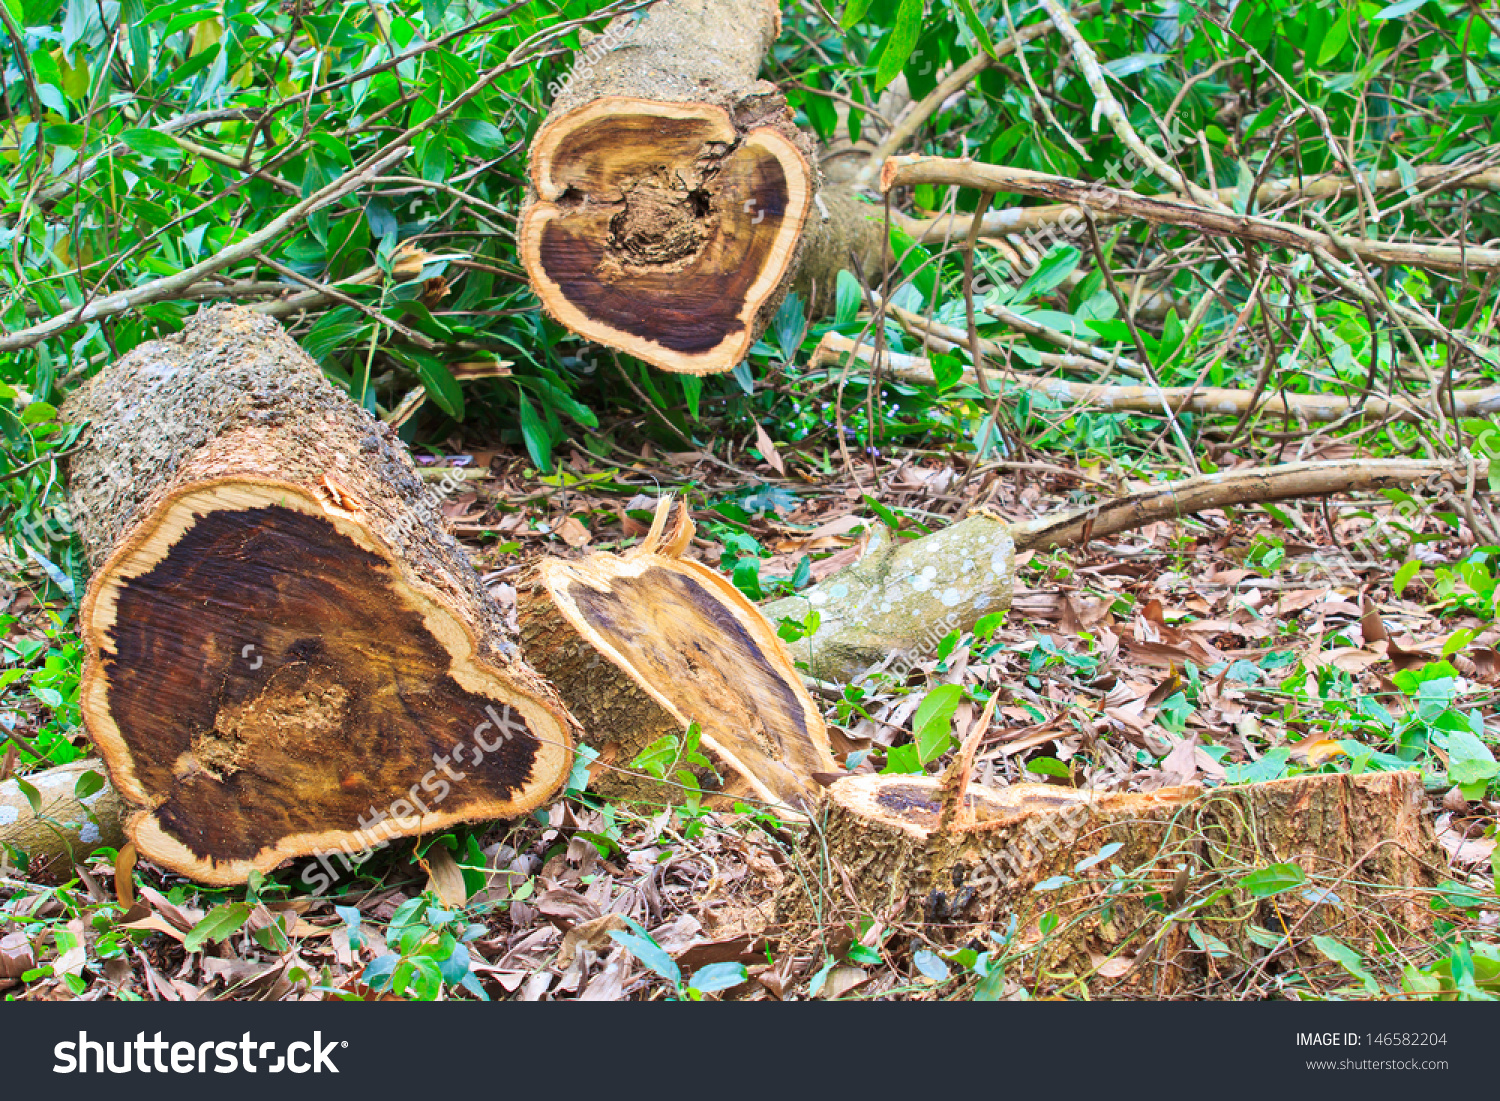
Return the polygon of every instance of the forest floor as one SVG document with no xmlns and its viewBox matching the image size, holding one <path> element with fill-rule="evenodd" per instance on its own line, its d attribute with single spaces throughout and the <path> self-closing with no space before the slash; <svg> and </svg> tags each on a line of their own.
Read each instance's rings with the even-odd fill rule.
<svg viewBox="0 0 1500 1101">
<path fill-rule="evenodd" d="M 1393 499 L 1296 502 L 1201 514 L 1052 554 L 1022 554 L 1011 612 L 979 634 L 934 631 L 932 653 L 898 655 L 851 686 L 819 687 L 837 757 L 854 771 L 878 770 L 910 735 L 914 711 L 937 685 L 964 687 L 953 727 L 967 731 L 992 691 L 1000 694 L 974 770 L 979 783 L 1042 782 L 1110 791 L 1255 781 L 1311 771 L 1423 767 L 1432 819 L 1450 863 L 1439 941 L 1392 947 L 1385 960 L 1324 954 L 1324 966 L 1261 966 L 1201 992 L 1218 997 L 1398 996 L 1456 973 L 1448 950 L 1460 930 L 1493 934 L 1493 803 L 1469 799 L 1442 778 L 1452 763 L 1422 733 L 1494 713 L 1500 678 L 1499 628 L 1477 614 L 1483 578 L 1458 578 L 1440 564 L 1463 558 L 1447 516 Z M 322 897 L 308 896 L 300 863 L 250 887 L 211 891 L 141 864 L 137 893 L 116 899 L 107 853 L 60 887 L 7 878 L 8 910 L 33 928 L 0 962 L 0 986 L 21 999 L 138 997 L 148 999 L 391 997 L 434 997 L 545 998 L 1019 997 L 1067 994 L 1067 981 L 991 966 L 995 945 L 924 945 L 921 929 L 818 930 L 778 936 L 772 899 L 791 877 L 815 891 L 791 844 L 795 830 L 767 814 L 593 804 L 584 791 L 528 819 L 391 846 Z M 473 450 L 426 461 L 470 474 L 441 504 L 495 598 L 514 604 L 514 584 L 535 556 L 624 547 L 643 533 L 659 491 L 676 490 L 691 503 L 699 534 L 689 554 L 717 568 L 758 553 L 756 585 L 767 598 L 852 562 L 878 513 L 916 535 L 982 508 L 1018 521 L 1130 489 L 1108 466 L 1060 466 L 1044 460 L 971 466 L 938 453 L 893 454 L 819 477 L 811 460 L 745 447 L 735 463 L 700 452 L 652 452 L 609 467 L 578 449 L 542 487 L 517 453 Z M 19 617 L 4 645 L 13 654 L 62 641 L 23 587 L 0 613 Z M 31 697 L 7 704 L 6 723 L 34 736 L 43 712 Z M 1415 554 L 1411 566 L 1381 553 L 1397 535 Z"/>
</svg>

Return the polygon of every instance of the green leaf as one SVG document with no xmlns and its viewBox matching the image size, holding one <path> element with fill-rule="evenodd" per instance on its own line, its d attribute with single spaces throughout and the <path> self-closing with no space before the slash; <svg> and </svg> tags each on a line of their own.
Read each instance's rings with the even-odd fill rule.
<svg viewBox="0 0 1500 1101">
<path fill-rule="evenodd" d="M 1076 247 L 1069 245 L 1058 245 L 1050 249 L 1017 292 L 1016 300 L 1021 302 L 1047 294 L 1062 284 L 1077 267 L 1082 255 Z"/>
<path fill-rule="evenodd" d="M 1048 757 L 1038 757 L 1027 761 L 1026 770 L 1039 775 L 1048 775 L 1063 778 L 1071 777 L 1071 770 L 1066 764 L 1054 758 Z"/>
<path fill-rule="evenodd" d="M 731 962 L 720 962 L 706 965 L 695 972 L 689 982 L 689 987 L 701 993 L 708 993 L 732 988 L 747 982 L 748 974 L 746 967 L 742 964 Z"/>
<path fill-rule="evenodd" d="M 847 325 L 855 320 L 863 299 L 863 291 L 854 275 L 846 269 L 841 269 L 836 276 L 836 295 L 835 324 L 839 326 Z"/>
<path fill-rule="evenodd" d="M 250 915 L 252 908 L 246 901 L 221 904 L 209 912 L 184 938 L 184 948 L 189 952 L 197 952 L 206 942 L 220 943 L 242 928 Z"/>
<path fill-rule="evenodd" d="M 491 122 L 481 119 L 466 118 L 455 121 L 455 127 L 469 143 L 482 153 L 496 154 L 502 151 L 505 145 L 504 134 Z"/>
<path fill-rule="evenodd" d="M 887 38 L 877 67 L 875 90 L 883 90 L 904 68 L 916 44 L 921 30 L 924 5 L 924 0 L 901 0 L 894 27 Z"/>
<path fill-rule="evenodd" d="M 886 527 L 894 534 L 900 529 L 900 521 L 895 513 L 874 498 L 866 494 L 863 498 L 864 503 L 872 510 Z"/>
<path fill-rule="evenodd" d="M 1350 975 L 1361 981 L 1367 993 L 1373 995 L 1381 993 L 1379 985 L 1363 964 L 1363 960 L 1357 952 L 1333 937 L 1324 935 L 1315 935 L 1312 939 L 1314 944 L 1326 957 L 1342 966 Z"/>
<path fill-rule="evenodd" d="M 1403 564 L 1396 572 L 1393 578 L 1393 590 L 1396 596 L 1400 597 L 1407 586 L 1419 571 L 1422 564 L 1420 560 L 1412 559 Z"/>
<path fill-rule="evenodd" d="M 853 27 L 863 19 L 873 0 L 852 0 L 845 7 L 839 18 L 840 27 L 847 30 Z"/>
<path fill-rule="evenodd" d="M 1003 624 L 1006 617 L 1006 612 L 995 612 L 982 617 L 974 625 L 973 632 L 976 639 L 988 640 L 999 627 Z"/>
<path fill-rule="evenodd" d="M 914 744 L 907 744 L 890 749 L 888 753 L 885 767 L 881 770 L 883 775 L 915 774 L 922 772 L 922 765 L 918 755 L 918 747 Z"/>
<path fill-rule="evenodd" d="M 681 747 L 678 737 L 674 735 L 666 735 L 651 743 L 634 758 L 630 767 L 643 770 L 658 779 L 663 779 L 676 760 Z"/>
<path fill-rule="evenodd" d="M 1469 730 L 1454 730 L 1449 732 L 1446 747 L 1449 760 L 1448 775 L 1451 782 L 1460 786 L 1485 782 L 1500 774 L 1500 767 L 1489 748 Z"/>
<path fill-rule="evenodd" d="M 612 929 L 609 935 L 647 967 L 676 986 L 681 984 L 681 975 L 679 967 L 669 954 L 647 935 L 643 934 L 639 936 Z"/>
<path fill-rule="evenodd" d="M 1323 41 L 1317 60 L 1318 67 L 1327 65 L 1337 57 L 1350 38 L 1350 22 L 1353 16 L 1352 11 L 1344 11 L 1334 22 Z"/>
<path fill-rule="evenodd" d="M 183 158 L 183 150 L 171 137 L 150 129 L 129 129 L 120 134 L 121 139 L 128 147 L 145 156 L 170 162 L 175 164 Z"/>
<path fill-rule="evenodd" d="M 936 386 L 939 393 L 943 393 L 958 385 L 962 380 L 964 369 L 963 361 L 956 355 L 944 353 L 934 353 L 930 360 Z"/>
<path fill-rule="evenodd" d="M 413 369 L 422 383 L 429 397 L 447 414 L 457 420 L 462 420 L 464 413 L 464 401 L 462 389 L 442 360 L 428 353 L 414 350 L 387 348 L 389 353 Z"/>
<path fill-rule="evenodd" d="M 952 745 L 951 722 L 955 710 L 963 698 L 963 689 L 960 685 L 944 684 L 930 691 L 918 707 L 914 718 L 913 729 L 920 763 L 925 765 L 944 753 Z"/>
<path fill-rule="evenodd" d="M 41 812 L 41 800 L 39 792 L 32 784 L 20 777 L 14 777 L 18 789 L 28 802 L 33 815 L 40 816 Z"/>
<path fill-rule="evenodd" d="M 977 986 L 973 997 L 973 1001 L 997 1001 L 1001 999 L 1004 993 L 1003 970 L 1001 966 L 990 964 L 983 977 Z"/>
<path fill-rule="evenodd" d="M 23 424 L 29 426 L 53 420 L 56 416 L 57 411 L 55 407 L 48 402 L 36 401 L 27 405 L 21 412 L 20 419 Z"/>
<path fill-rule="evenodd" d="M 518 394 L 522 433 L 529 455 L 543 473 L 550 473 L 552 468 L 551 451 L 551 438 L 541 417 L 523 391 Z"/>
<path fill-rule="evenodd" d="M 1272 896 L 1305 884 L 1307 880 L 1306 871 L 1297 863 L 1279 863 L 1250 872 L 1239 879 L 1237 885 L 1253 897 L 1262 898 Z"/>
<path fill-rule="evenodd" d="M 944 960 L 935 953 L 927 949 L 918 949 L 913 954 L 913 964 L 923 976 L 934 982 L 944 982 L 950 977 L 950 970 Z"/>
<path fill-rule="evenodd" d="M 1423 6 L 1428 0 L 1398 0 L 1398 2 L 1389 5 L 1371 16 L 1371 20 L 1378 21 L 1396 19 L 1414 12 Z"/>
<path fill-rule="evenodd" d="M 1103 862 L 1123 848 L 1123 842 L 1111 842 L 1102 847 L 1099 852 L 1080 861 L 1074 868 L 1074 872 L 1082 872 Z"/>
<path fill-rule="evenodd" d="M 78 777 L 74 787 L 74 795 L 79 801 L 83 801 L 103 788 L 105 784 L 104 778 L 99 771 L 90 771 L 82 774 Z"/>
</svg>

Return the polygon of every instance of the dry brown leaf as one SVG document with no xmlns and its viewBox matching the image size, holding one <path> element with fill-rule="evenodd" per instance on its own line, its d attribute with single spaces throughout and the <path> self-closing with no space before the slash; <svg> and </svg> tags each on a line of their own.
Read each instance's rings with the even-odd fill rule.
<svg viewBox="0 0 1500 1101">
<path fill-rule="evenodd" d="M 431 846 L 418 863 L 430 874 L 427 889 L 433 891 L 444 905 L 451 908 L 460 908 L 466 904 L 468 896 L 462 872 L 450 851 L 443 845 L 439 843 Z"/>
<path fill-rule="evenodd" d="M 0 980 L 19 980 L 23 974 L 35 968 L 37 964 L 35 953 L 25 933 L 13 932 L 0 937 Z"/>
<path fill-rule="evenodd" d="M 849 965 L 836 966 L 826 978 L 817 997 L 828 1000 L 835 1000 L 869 982 L 870 976 L 863 968 Z"/>
<path fill-rule="evenodd" d="M 185 933 L 192 930 L 204 917 L 204 911 L 191 907 L 176 905 L 154 888 L 142 884 L 139 888 L 139 894 L 169 922 Z"/>
<path fill-rule="evenodd" d="M 180 943 L 184 942 L 186 933 L 165 920 L 158 914 L 151 913 L 134 922 L 121 923 L 120 928 L 145 931 L 161 932 L 175 939 Z"/>
<path fill-rule="evenodd" d="M 613 943 L 608 933 L 612 931 L 628 932 L 629 927 L 621 914 L 609 913 L 577 924 L 565 934 L 556 963 L 565 969 L 572 964 L 578 951 L 584 948 L 596 951 Z"/>
<path fill-rule="evenodd" d="M 554 526 L 554 531 L 567 545 L 576 549 L 586 546 L 591 542 L 592 536 L 588 529 L 575 516 L 569 515 Z"/>
<path fill-rule="evenodd" d="M 756 441 L 756 446 L 764 459 L 778 475 L 785 475 L 785 464 L 777 452 L 773 442 L 763 427 L 757 421 L 755 425 Z"/>
</svg>

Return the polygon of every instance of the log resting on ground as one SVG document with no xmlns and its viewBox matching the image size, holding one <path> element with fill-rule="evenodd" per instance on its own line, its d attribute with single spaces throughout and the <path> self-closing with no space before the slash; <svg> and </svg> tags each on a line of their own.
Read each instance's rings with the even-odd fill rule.
<svg viewBox="0 0 1500 1101">
<path fill-rule="evenodd" d="M 101 761 L 89 758 L 0 782 L 0 866 L 13 866 L 20 870 L 24 856 L 24 873 L 28 879 L 67 879 L 73 868 L 100 847 L 117 848 L 124 843 L 120 799 L 106 780 Z M 35 809 L 22 785 L 29 786 L 38 798 Z"/>
<path fill-rule="evenodd" d="M 773 625 L 789 618 L 804 624 L 810 611 L 819 612 L 818 630 L 790 645 L 794 657 L 817 679 L 842 683 L 855 679 L 894 654 L 920 655 L 929 651 L 951 630 L 970 631 L 980 617 L 1010 607 L 1016 552 L 1073 546 L 1156 522 L 1183 518 L 1200 511 L 1237 505 L 1395 488 L 1428 493 L 1464 488 L 1469 471 L 1458 463 L 1415 460 L 1348 460 L 1297 463 L 1216 473 L 1148 487 L 1096 505 L 1015 523 L 982 511 L 919 539 L 896 541 L 885 528 L 876 526 L 859 561 L 797 594 L 761 606 Z M 1488 463 L 1476 460 L 1473 476 L 1484 486 Z"/>
<path fill-rule="evenodd" d="M 94 570 L 79 615 L 86 656 L 80 698 L 84 722 L 130 812 L 126 828 L 142 855 L 204 883 L 234 883 L 295 857 L 333 849 L 363 851 L 375 840 L 523 813 L 556 793 L 570 769 L 574 724 L 552 689 L 527 666 L 459 545 L 449 535 L 405 448 L 392 432 L 338 393 L 277 323 L 237 307 L 212 307 L 199 313 L 179 336 L 141 346 L 74 394 L 63 409 L 66 420 L 90 423 L 84 446 L 70 461 L 70 509 Z"/>
</svg>

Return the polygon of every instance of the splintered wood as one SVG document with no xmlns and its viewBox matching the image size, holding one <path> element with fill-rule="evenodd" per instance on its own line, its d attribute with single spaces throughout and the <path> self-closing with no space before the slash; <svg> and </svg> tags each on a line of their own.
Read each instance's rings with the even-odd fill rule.
<svg viewBox="0 0 1500 1101">
<path fill-rule="evenodd" d="M 804 812 L 819 798 L 813 775 L 837 771 L 820 712 L 804 688 L 790 655 L 763 615 L 719 573 L 680 556 L 693 536 L 685 508 L 669 528 L 667 499 L 644 542 L 623 555 L 596 554 L 576 560 L 545 559 L 520 594 L 521 637 L 527 660 L 555 683 L 601 753 L 590 786 L 607 797 L 681 803 L 684 793 L 680 767 L 723 807 L 742 797 Z M 698 724 L 707 765 L 687 758 L 671 763 L 663 783 L 632 763 L 659 738 L 679 738 L 690 723 Z"/>
</svg>

